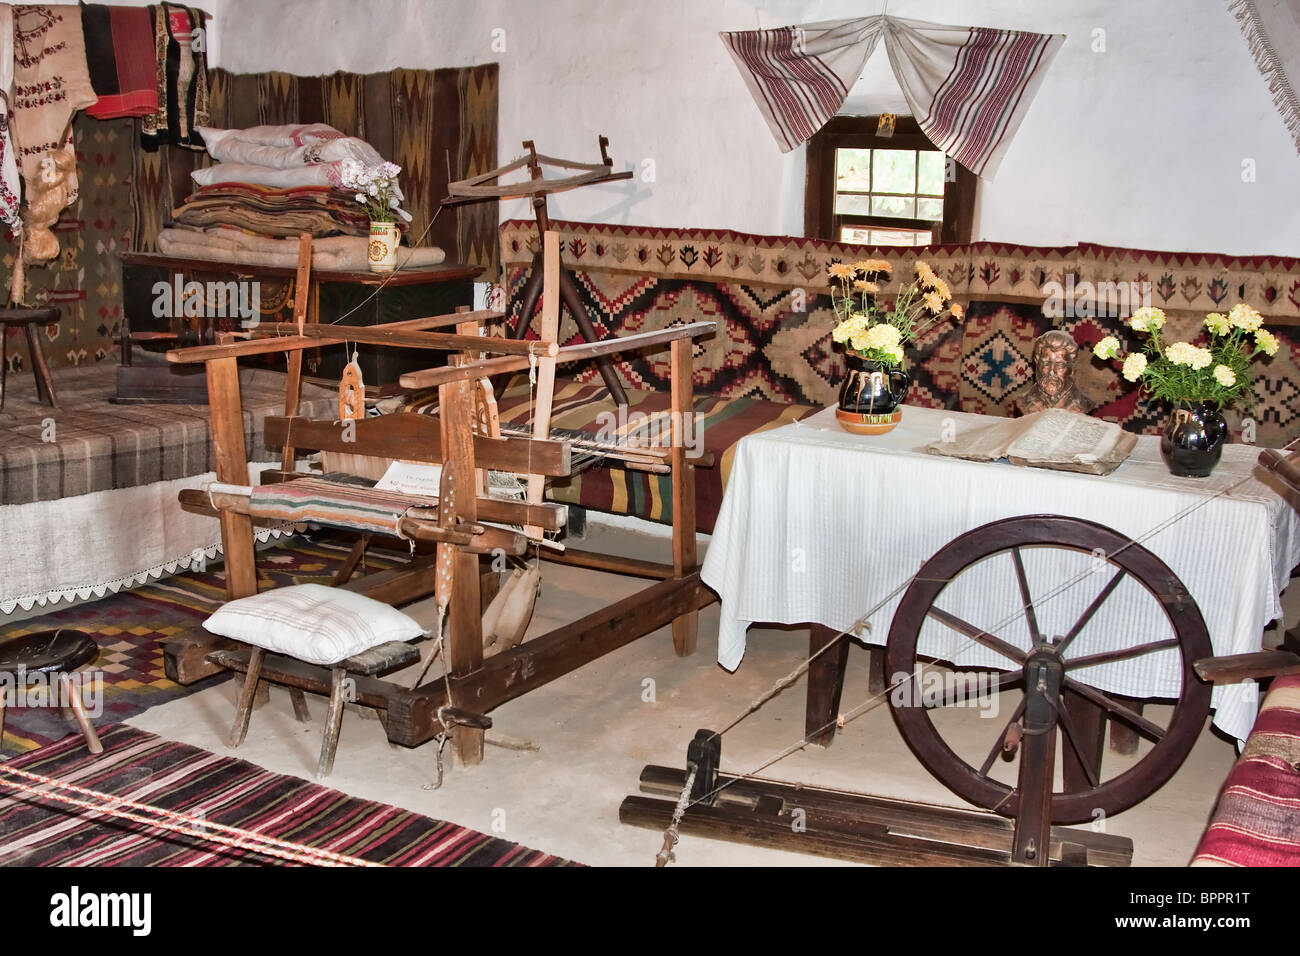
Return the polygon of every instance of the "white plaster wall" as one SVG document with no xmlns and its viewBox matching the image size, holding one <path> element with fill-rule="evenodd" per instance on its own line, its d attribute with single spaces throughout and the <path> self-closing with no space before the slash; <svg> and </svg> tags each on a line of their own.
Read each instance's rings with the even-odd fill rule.
<svg viewBox="0 0 1300 956">
<path fill-rule="evenodd" d="M 804 151 L 780 154 L 717 33 L 875 13 L 881 4 L 838 0 L 486 0 L 472 4 L 447 0 L 217 0 L 218 63 L 234 71 L 282 70 L 301 74 L 465 65 L 496 60 L 501 64 L 500 157 L 514 158 L 527 137 L 549 154 L 593 160 L 597 132 L 609 135 L 616 168 L 636 170 L 636 181 L 589 188 L 551 198 L 554 217 L 657 226 L 714 227 L 769 234 L 802 233 Z M 1038 244 L 1100 243 L 1171 250 L 1300 256 L 1300 160 L 1224 0 L 981 0 L 890 0 L 891 14 L 939 22 L 1065 33 L 1067 38 L 994 181 L 984 183 L 976 224 L 977 238 Z M 864 112 L 904 108 L 881 47 L 871 60 L 850 101 Z M 502 204 L 501 218 L 529 215 L 523 202 Z M 1242 162 L 1254 159 L 1256 181 L 1242 182 Z M 1092 50 L 1096 29 L 1105 30 L 1105 52 Z"/>
</svg>

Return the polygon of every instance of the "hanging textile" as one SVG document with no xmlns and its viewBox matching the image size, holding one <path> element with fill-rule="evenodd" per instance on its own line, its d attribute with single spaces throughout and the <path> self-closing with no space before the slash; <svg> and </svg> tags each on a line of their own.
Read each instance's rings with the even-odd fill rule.
<svg viewBox="0 0 1300 956">
<path fill-rule="evenodd" d="M 1260 72 L 1267 81 L 1276 106 L 1300 151 L 1300 5 L 1293 0 L 1231 0 L 1228 7 L 1239 23 Z"/>
<path fill-rule="evenodd" d="M 81 13 L 90 79 L 99 101 L 86 110 L 97 119 L 143 116 L 158 112 L 158 88 L 156 75 L 154 21 L 149 9 L 141 7 L 109 6 L 102 4 L 82 4 Z"/>
<path fill-rule="evenodd" d="M 978 175 L 992 178 L 1039 85 L 1046 69 L 1064 41 L 1064 36 L 970 27 L 955 27 L 885 16 L 876 16 L 774 29 L 721 34 L 782 151 L 789 151 L 808 139 L 838 111 L 882 35 L 895 76 L 920 128 L 939 148 Z"/>
<path fill-rule="evenodd" d="M 200 11 L 173 4 L 165 3 L 149 8 L 154 17 L 154 53 L 158 103 L 157 112 L 142 118 L 142 144 L 152 150 L 165 143 L 202 151 L 204 145 L 195 128 L 209 123 L 206 51 L 201 39 L 205 15 Z"/>
<path fill-rule="evenodd" d="M 23 180 L 29 184 L 40 174 L 42 160 L 49 154 L 70 144 L 69 129 L 74 112 L 97 102 L 88 74 L 80 11 L 76 6 L 14 6 L 14 49 L 13 136 Z"/>
<path fill-rule="evenodd" d="M 21 187 L 10 127 L 12 114 L 8 97 L 13 87 L 14 70 L 13 7 L 7 4 L 0 4 L 0 94 L 3 98 L 0 102 L 3 113 L 0 117 L 0 221 L 12 229 L 18 225 Z"/>
</svg>

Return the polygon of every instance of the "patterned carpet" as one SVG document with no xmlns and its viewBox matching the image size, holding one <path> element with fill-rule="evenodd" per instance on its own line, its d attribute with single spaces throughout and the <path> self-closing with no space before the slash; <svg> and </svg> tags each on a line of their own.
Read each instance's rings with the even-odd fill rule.
<svg viewBox="0 0 1300 956">
<path fill-rule="evenodd" d="M 11 762 L 20 769 L 160 809 L 187 813 L 210 822 L 392 866 L 567 866 L 568 861 L 501 839 L 384 804 L 358 799 L 298 778 L 268 772 L 248 762 L 214 754 L 118 723 L 101 729 L 105 753 L 92 757 L 76 737 Z M 0 786 L 0 832 L 4 833 L 0 865 L 43 866 L 218 866 L 283 864 L 279 859 L 132 822 L 97 815 Z M 19 781 L 13 774 L 2 774 L 3 781 Z"/>
<path fill-rule="evenodd" d="M 165 678 L 161 640 L 197 626 L 226 598 L 220 564 L 213 564 L 203 573 L 188 572 L 92 602 L 70 607 L 0 628 L 0 641 L 39 631 L 62 627 L 76 628 L 90 634 L 100 646 L 99 658 L 83 670 L 103 673 L 102 713 L 95 717 L 96 724 L 125 720 L 150 708 L 229 678 L 222 674 L 185 687 Z M 258 554 L 259 587 L 267 588 L 299 583 L 328 583 L 348 552 L 350 542 L 314 532 L 285 539 Z M 64 719 L 56 707 L 12 707 L 6 709 L 2 747 L 5 755 L 32 750 L 75 733 L 75 724 Z M 371 553 L 357 575 L 394 567 L 400 561 L 380 553 Z"/>
</svg>

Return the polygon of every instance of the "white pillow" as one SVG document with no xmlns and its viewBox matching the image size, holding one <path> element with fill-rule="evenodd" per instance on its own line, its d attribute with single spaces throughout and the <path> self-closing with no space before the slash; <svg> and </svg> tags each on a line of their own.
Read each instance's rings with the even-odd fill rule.
<svg viewBox="0 0 1300 956">
<path fill-rule="evenodd" d="M 312 663 L 328 666 L 390 641 L 409 641 L 424 634 L 424 628 L 409 616 L 386 604 L 347 590 L 316 584 L 302 584 L 275 589 L 226 603 L 202 624 L 209 632 Z"/>
</svg>

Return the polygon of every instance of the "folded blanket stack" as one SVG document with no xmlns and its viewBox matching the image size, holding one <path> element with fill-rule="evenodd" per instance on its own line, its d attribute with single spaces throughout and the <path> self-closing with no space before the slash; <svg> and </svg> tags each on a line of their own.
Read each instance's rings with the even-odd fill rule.
<svg viewBox="0 0 1300 956">
<path fill-rule="evenodd" d="M 353 190 L 342 188 L 343 164 L 349 162 L 375 168 L 385 161 L 370 145 L 323 123 L 228 130 L 203 127 L 198 130 L 216 164 L 191 173 L 199 189 L 172 212 L 173 228 L 163 230 L 158 239 L 159 250 L 171 255 L 293 267 L 297 259 L 297 236 L 307 232 L 315 238 L 313 267 L 336 270 L 366 270 L 370 215 Z M 445 258 L 440 248 L 399 249 L 398 268 L 412 268 L 440 263 Z"/>
<path fill-rule="evenodd" d="M 206 230 L 167 228 L 160 231 L 158 238 L 158 250 L 167 256 L 295 269 L 298 255 L 298 240 L 290 238 L 271 238 L 251 235 L 235 229 L 218 227 Z M 360 272 L 368 270 L 368 236 L 336 236 L 314 240 L 312 266 L 314 270 Z M 441 249 L 434 247 L 398 248 L 397 268 L 420 268 L 440 264 L 446 257 Z"/>
<path fill-rule="evenodd" d="M 324 186 L 308 186 L 280 189 L 246 183 L 221 183 L 200 188 L 173 211 L 174 224 L 200 229 L 228 226 L 253 234 L 272 237 L 295 237 L 305 232 L 317 237 L 342 235 L 367 236 L 369 228 L 369 216 L 351 196 Z"/>
</svg>

